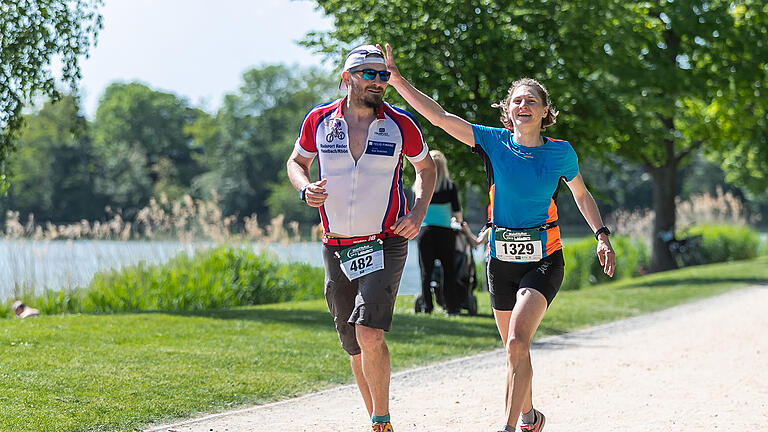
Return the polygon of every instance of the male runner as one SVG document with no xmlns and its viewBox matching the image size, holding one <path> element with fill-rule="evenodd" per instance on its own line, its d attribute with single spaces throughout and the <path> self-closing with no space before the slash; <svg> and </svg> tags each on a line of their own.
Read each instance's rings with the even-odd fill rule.
<svg viewBox="0 0 768 432">
<path fill-rule="evenodd" d="M 325 296 L 344 350 L 349 354 L 352 371 L 368 412 L 372 418 L 372 432 L 392 432 L 389 411 L 390 360 L 384 334 L 391 326 L 394 304 L 406 258 L 408 241 L 417 235 L 433 192 L 435 180 L 435 167 L 416 121 L 410 113 L 382 102 L 389 77 L 383 52 L 373 45 L 362 45 L 352 50 L 346 58 L 341 74 L 340 89 L 347 90 L 347 97 L 314 107 L 304 119 L 294 150 L 287 163 L 289 180 L 299 191 L 299 198 L 319 210 L 324 232 Z M 402 182 L 404 155 L 416 169 L 415 200 L 412 210 L 407 207 Z M 315 157 L 319 160 L 318 179 L 313 182 L 309 176 L 309 169 Z"/>
</svg>

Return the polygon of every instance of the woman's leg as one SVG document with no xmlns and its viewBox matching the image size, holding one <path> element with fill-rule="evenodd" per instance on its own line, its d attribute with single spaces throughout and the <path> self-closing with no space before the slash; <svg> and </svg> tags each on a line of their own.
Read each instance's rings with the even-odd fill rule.
<svg viewBox="0 0 768 432">
<path fill-rule="evenodd" d="M 455 266 L 456 254 L 456 238 L 455 233 L 452 229 L 444 228 L 441 231 L 438 250 L 435 252 L 441 262 L 443 270 L 443 293 L 446 309 L 449 314 L 459 314 L 461 311 L 461 304 L 464 299 L 457 291 L 457 270 Z"/>
<path fill-rule="evenodd" d="M 507 424 L 514 427 L 521 412 L 528 412 L 532 407 L 532 391 L 531 387 L 533 371 L 530 356 L 530 346 L 533 337 L 547 309 L 547 302 L 545 297 L 538 291 L 528 288 L 522 288 L 517 291 L 516 303 L 512 311 L 494 310 L 497 327 L 507 352 L 507 373 L 505 406 L 507 418 Z"/>
<path fill-rule="evenodd" d="M 419 263 L 421 272 L 422 294 L 426 309 L 424 312 L 431 313 L 434 307 L 432 294 L 430 285 L 431 281 L 431 276 L 434 268 L 435 252 L 433 242 L 433 233 L 429 226 L 422 228 L 417 241 L 419 254 Z"/>
</svg>

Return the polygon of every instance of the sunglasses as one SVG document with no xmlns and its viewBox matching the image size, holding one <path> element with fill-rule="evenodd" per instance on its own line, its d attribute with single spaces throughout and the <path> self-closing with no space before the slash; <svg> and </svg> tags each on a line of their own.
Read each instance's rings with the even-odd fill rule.
<svg viewBox="0 0 768 432">
<path fill-rule="evenodd" d="M 362 78 L 369 81 L 374 80 L 377 75 L 382 82 L 387 82 L 391 76 L 391 72 L 387 71 L 377 71 L 373 69 L 362 69 L 364 70 L 350 71 L 350 73 L 362 73 Z"/>
</svg>

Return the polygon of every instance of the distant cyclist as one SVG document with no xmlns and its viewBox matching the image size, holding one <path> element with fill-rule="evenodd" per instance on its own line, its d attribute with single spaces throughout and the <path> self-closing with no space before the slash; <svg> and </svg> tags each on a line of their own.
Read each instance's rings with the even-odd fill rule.
<svg viewBox="0 0 768 432">
<path fill-rule="evenodd" d="M 416 120 L 407 112 L 382 101 L 390 75 L 382 51 L 373 45 L 363 45 L 352 50 L 346 58 L 341 75 L 340 89 L 348 91 L 346 97 L 314 107 L 304 119 L 292 154 L 287 163 L 288 178 L 299 191 L 299 197 L 309 205 L 318 208 L 323 227 L 323 256 L 325 268 L 325 296 L 344 350 L 349 354 L 352 371 L 372 423 L 372 432 L 392 432 L 389 410 L 390 360 L 384 332 L 390 330 L 395 301 L 406 258 L 408 244 L 418 233 L 434 188 L 435 168 Z M 415 200 L 412 209 L 408 209 L 402 182 L 404 157 L 416 169 Z M 310 179 L 309 168 L 317 156 L 319 167 L 317 180 Z"/>
<path fill-rule="evenodd" d="M 419 259 L 421 273 L 422 293 L 420 301 L 423 302 L 424 312 L 431 313 L 434 307 L 431 289 L 432 275 L 435 259 L 439 260 L 443 271 L 443 282 L 442 289 L 445 301 L 446 311 L 449 315 L 459 315 L 464 297 L 457 292 L 456 283 L 455 255 L 456 245 L 456 234 L 451 225 L 452 219 L 462 223 L 462 215 L 456 186 L 450 177 L 446 158 L 440 151 L 431 149 L 430 153 L 436 165 L 436 186 L 418 237 Z"/>
<path fill-rule="evenodd" d="M 391 50 L 387 44 L 387 66 L 392 75 L 390 83 L 406 101 L 433 124 L 478 152 L 485 162 L 490 186 L 491 211 L 490 258 L 487 269 L 491 301 L 498 329 L 507 351 L 506 420 L 503 430 L 513 432 L 519 420 L 523 432 L 541 432 L 546 419 L 532 404 L 532 368 L 530 356 L 530 345 L 535 332 L 546 311 L 559 289 L 564 275 L 564 264 L 556 206 L 553 197 L 561 178 L 565 178 L 580 211 L 595 234 L 597 241 L 596 252 L 604 272 L 610 276 L 614 274 L 615 256 L 609 240 L 609 230 L 604 226 L 595 201 L 587 189 L 579 171 L 577 155 L 569 142 L 541 136 L 541 130 L 555 123 L 558 112 L 551 105 L 548 92 L 538 81 L 526 78 L 515 81 L 510 88 L 505 99 L 494 106 L 501 108 L 502 129 L 474 124 L 446 111 L 432 99 L 416 89 L 402 77 L 394 63 Z"/>
</svg>

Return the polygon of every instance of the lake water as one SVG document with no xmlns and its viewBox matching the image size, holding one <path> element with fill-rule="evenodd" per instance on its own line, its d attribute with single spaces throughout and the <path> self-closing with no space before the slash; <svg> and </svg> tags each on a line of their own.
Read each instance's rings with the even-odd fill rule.
<svg viewBox="0 0 768 432">
<path fill-rule="evenodd" d="M 202 248 L 210 247 L 212 243 L 191 243 L 154 241 L 150 242 L 132 241 L 127 242 L 86 240 L 68 241 L 0 240 L 0 301 L 16 296 L 26 287 L 32 287 L 38 293 L 47 288 L 58 290 L 88 285 L 95 273 L 118 269 L 144 262 L 152 264 L 165 262 L 182 251 L 191 254 Z M 321 243 L 273 244 L 269 245 L 253 244 L 254 250 L 259 251 L 266 249 L 273 251 L 282 262 L 304 262 L 322 268 Z M 411 240 L 399 294 L 414 294 L 420 291 L 420 275 L 416 242 Z M 476 259 L 482 260 L 482 248 L 476 251 Z"/>
</svg>

